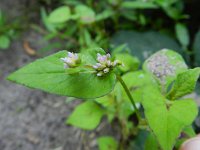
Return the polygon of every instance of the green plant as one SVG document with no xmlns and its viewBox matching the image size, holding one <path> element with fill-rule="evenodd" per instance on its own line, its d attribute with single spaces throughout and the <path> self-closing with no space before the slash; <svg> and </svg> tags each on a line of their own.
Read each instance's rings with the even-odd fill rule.
<svg viewBox="0 0 200 150">
<path fill-rule="evenodd" d="M 8 23 L 7 19 L 3 12 L 0 9 L 0 49 L 6 49 L 10 46 L 11 40 L 15 35 L 15 31 L 18 27 L 18 25 L 17 24 L 13 22 L 14 23 Z"/>
<path fill-rule="evenodd" d="M 173 22 L 174 26 L 176 25 L 177 37 L 183 47 L 186 49 L 188 45 L 187 39 L 183 39 L 182 36 L 185 32 L 185 27 L 183 24 L 181 19 L 187 18 L 187 15 L 183 14 L 184 2 L 179 0 L 172 0 L 168 1 L 158 0 L 145 1 L 141 0 L 130 1 L 120 0 L 114 0 L 98 1 L 98 2 L 90 0 L 83 1 L 79 0 L 72 1 L 66 0 L 58 1 L 59 7 L 54 8 L 48 12 L 45 8 L 41 8 L 41 13 L 42 21 L 48 31 L 47 30 L 46 39 L 59 38 L 65 41 L 67 41 L 64 47 L 71 48 L 76 49 L 74 48 L 82 49 L 94 47 L 102 47 L 108 50 L 109 46 L 110 36 L 119 30 L 133 30 L 135 29 L 143 31 L 150 27 L 156 30 L 165 30 L 169 32 L 173 33 L 172 29 L 164 28 L 167 21 L 164 20 L 169 20 Z M 161 15 L 157 17 L 158 11 Z M 163 15 L 166 19 L 162 19 Z"/>
<path fill-rule="evenodd" d="M 103 116 L 107 116 L 109 122 L 111 123 L 116 117 L 121 128 L 120 133 L 121 139 L 118 141 L 112 137 L 108 136 L 98 138 L 99 150 L 115 150 L 119 147 L 121 149 L 128 149 L 127 144 L 136 139 L 139 135 L 141 130 L 146 130 L 148 134 L 145 150 L 171 150 L 179 145 L 180 141 L 186 138 L 181 136 L 183 134 L 189 137 L 194 133 L 191 125 L 198 112 L 197 106 L 193 99 L 183 97 L 194 91 L 195 85 L 200 73 L 200 68 L 188 69 L 182 57 L 174 51 L 165 49 L 154 54 L 144 62 L 142 70 L 138 70 L 139 62 L 136 58 L 123 52 L 119 48 L 112 52 L 113 58 L 102 49 L 98 48 L 93 48 L 82 51 L 78 54 L 65 51 L 61 51 L 57 53 L 36 61 L 20 69 L 9 76 L 8 79 L 17 83 L 33 88 L 40 89 L 44 91 L 60 95 L 68 96 L 85 99 L 83 103 L 76 107 L 74 111 L 69 117 L 66 122 L 67 123 L 80 128 L 88 130 L 96 129 Z M 130 119 L 131 116 L 135 116 L 136 119 Z M 66 57 L 66 52 L 69 55 Z M 135 137 L 133 139 L 129 137 Z M 144 113 L 142 108 L 144 108 Z"/>
</svg>

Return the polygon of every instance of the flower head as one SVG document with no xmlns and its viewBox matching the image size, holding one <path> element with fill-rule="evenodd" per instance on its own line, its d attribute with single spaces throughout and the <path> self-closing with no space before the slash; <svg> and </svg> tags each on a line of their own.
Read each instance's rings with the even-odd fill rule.
<svg viewBox="0 0 200 150">
<path fill-rule="evenodd" d="M 114 67 L 118 65 L 122 65 L 122 63 L 120 61 L 116 60 L 113 61 L 113 63 L 110 59 L 111 57 L 109 53 L 105 55 L 101 55 L 100 53 L 97 53 L 97 60 L 98 62 L 94 65 L 93 66 L 93 67 L 96 71 L 97 72 L 97 76 L 102 76 L 110 72 Z"/>
<path fill-rule="evenodd" d="M 64 62 L 64 68 L 73 68 L 77 66 L 80 62 L 80 59 L 77 53 L 69 52 L 68 51 L 68 56 L 60 59 Z"/>
</svg>

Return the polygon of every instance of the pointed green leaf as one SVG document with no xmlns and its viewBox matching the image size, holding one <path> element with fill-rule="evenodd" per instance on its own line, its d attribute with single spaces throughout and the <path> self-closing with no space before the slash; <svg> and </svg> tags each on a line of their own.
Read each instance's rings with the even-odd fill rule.
<svg viewBox="0 0 200 150">
<path fill-rule="evenodd" d="M 66 123 L 83 129 L 90 130 L 95 129 L 98 125 L 99 124 L 104 113 L 104 110 L 98 105 L 94 102 L 92 101 L 88 101 L 84 103 L 77 106 L 73 112 L 69 117 L 66 122 Z"/>
<path fill-rule="evenodd" d="M 84 5 L 80 4 L 82 5 L 77 5 L 75 8 L 75 12 L 78 17 L 79 17 L 81 23 L 85 24 L 89 24 L 95 21 L 95 12 L 89 7 L 85 5 Z"/>
<path fill-rule="evenodd" d="M 178 39 L 182 46 L 186 48 L 188 46 L 189 42 L 189 33 L 187 28 L 184 24 L 178 23 L 177 23 L 175 27 L 176 35 L 177 39 Z"/>
<path fill-rule="evenodd" d="M 96 21 L 101 21 L 106 19 L 114 15 L 116 13 L 111 9 L 105 9 L 105 10 L 97 15 L 96 16 Z"/>
<path fill-rule="evenodd" d="M 151 2 L 136 1 L 127 1 L 125 2 L 124 2 L 121 4 L 123 8 L 138 9 L 154 9 L 159 7 L 155 4 Z"/>
<path fill-rule="evenodd" d="M 101 77 L 97 77 L 93 69 L 82 66 L 72 69 L 64 69 L 63 62 L 59 59 L 67 56 L 67 51 L 61 51 L 49 56 L 42 59 L 39 59 L 32 63 L 20 69 L 9 76 L 8 79 L 17 83 L 22 84 L 29 87 L 38 89 L 55 94 L 67 96 L 81 98 L 94 98 L 103 96 L 110 92 L 113 88 L 115 84 L 116 80 L 115 74 L 111 72 L 105 76 Z M 90 51 L 88 51 L 83 54 L 79 54 L 83 63 L 85 63 L 87 65 L 94 65 L 97 56 L 90 56 Z M 102 51 L 104 50 L 100 49 L 99 48 L 97 52 Z M 96 52 L 94 48 L 92 53 Z"/>
<path fill-rule="evenodd" d="M 42 20 L 43 23 L 46 28 L 47 29 L 49 29 L 47 30 L 53 32 L 49 35 L 54 36 L 56 35 L 54 35 L 55 33 L 54 32 L 56 31 L 56 27 L 55 24 L 53 24 L 49 22 L 46 10 L 43 8 L 41 8 L 40 12 Z"/>
<path fill-rule="evenodd" d="M 62 23 L 69 20 L 71 16 L 70 9 L 68 6 L 62 6 L 58 8 L 57 8 L 52 12 L 50 14 L 48 18 L 48 21 L 51 23 Z"/>
<path fill-rule="evenodd" d="M 99 138 L 98 137 L 97 141 L 99 148 L 99 150 L 117 150 L 118 146 L 118 144 L 116 140 L 112 137 L 106 136 L 104 136 Z"/>
<path fill-rule="evenodd" d="M 182 73 L 178 74 L 177 79 L 175 81 L 171 91 L 170 92 L 168 96 L 171 99 L 176 99 L 181 97 L 187 94 L 189 94 L 194 91 L 196 83 L 199 77 L 200 73 L 200 68 L 196 68 L 194 69 L 190 69 Z"/>
<path fill-rule="evenodd" d="M 193 121 L 198 113 L 197 105 L 196 104 L 193 100 L 189 99 L 174 101 L 167 102 L 167 101 L 160 93 L 157 89 L 151 87 L 147 87 L 143 95 L 143 101 L 142 103 L 144 107 L 146 117 L 149 125 L 160 144 L 161 147 L 165 150 L 172 150 L 173 147 L 182 130 L 186 127 L 190 125 Z"/>
</svg>

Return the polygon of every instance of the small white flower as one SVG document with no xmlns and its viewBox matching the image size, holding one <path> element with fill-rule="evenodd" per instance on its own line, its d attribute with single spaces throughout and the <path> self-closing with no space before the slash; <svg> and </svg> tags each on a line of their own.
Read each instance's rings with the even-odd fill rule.
<svg viewBox="0 0 200 150">
<path fill-rule="evenodd" d="M 100 68 L 96 65 L 91 66 L 95 69 L 96 69 Z"/>
<path fill-rule="evenodd" d="M 105 63 L 107 60 L 107 56 L 106 55 L 102 55 L 98 53 L 97 56 L 97 61 L 100 63 Z"/>
<path fill-rule="evenodd" d="M 64 69 L 70 68 L 69 67 L 65 62 L 64 64 Z"/>
<path fill-rule="evenodd" d="M 111 55 L 109 53 L 105 55 L 101 55 L 100 53 L 97 53 L 97 60 L 98 62 L 94 65 L 92 66 L 94 70 L 95 69 L 97 73 L 97 77 L 98 75 L 99 77 L 104 75 L 105 74 L 109 73 L 110 71 L 111 70 L 118 65 L 122 65 L 122 63 L 120 61 L 116 60 L 112 62 L 111 59 L 110 61 Z"/>
<path fill-rule="evenodd" d="M 105 68 L 103 71 L 104 73 L 108 73 L 110 69 L 109 68 Z"/>
<path fill-rule="evenodd" d="M 80 62 L 80 61 L 79 57 L 77 53 L 69 52 L 68 51 L 68 56 L 63 58 L 59 58 L 64 62 L 64 68 L 72 68 L 77 66 Z"/>
<path fill-rule="evenodd" d="M 97 76 L 101 77 L 99 76 L 103 76 L 103 72 L 101 72 L 103 71 L 99 72 L 98 71 Z"/>
</svg>

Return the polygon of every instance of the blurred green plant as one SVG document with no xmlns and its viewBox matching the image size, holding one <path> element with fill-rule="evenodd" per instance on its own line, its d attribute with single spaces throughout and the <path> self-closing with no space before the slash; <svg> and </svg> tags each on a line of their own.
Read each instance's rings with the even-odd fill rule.
<svg viewBox="0 0 200 150">
<path fill-rule="evenodd" d="M 5 49 L 9 48 L 12 38 L 14 38 L 16 35 L 16 29 L 20 28 L 19 27 L 19 25 L 14 21 L 11 23 L 9 23 L 4 13 L 0 10 L 0 49 Z"/>
<path fill-rule="evenodd" d="M 56 8 L 49 12 L 45 8 L 41 8 L 41 14 L 42 20 L 48 32 L 45 39 L 49 39 L 57 37 L 66 41 L 65 47 L 74 49 L 77 48 L 81 49 L 99 46 L 107 49 L 110 45 L 109 43 L 111 35 L 119 30 L 132 30 L 137 28 L 137 30 L 145 30 L 147 26 L 151 26 L 151 29 L 163 30 L 164 19 L 160 18 L 153 19 L 158 14 L 155 12 L 163 13 L 169 17 L 170 19 L 174 21 L 174 26 L 176 26 L 176 35 L 181 45 L 185 48 L 188 46 L 189 38 L 187 30 L 185 26 L 180 22 L 184 19 L 188 17 L 183 11 L 184 6 L 184 2 L 180 0 L 172 0 L 168 1 L 160 0 L 153 0 L 149 1 L 137 0 L 133 1 L 115 0 L 98 1 L 88 0 L 84 1 L 78 0 L 61 0 L 59 2 L 60 6 Z"/>
</svg>

